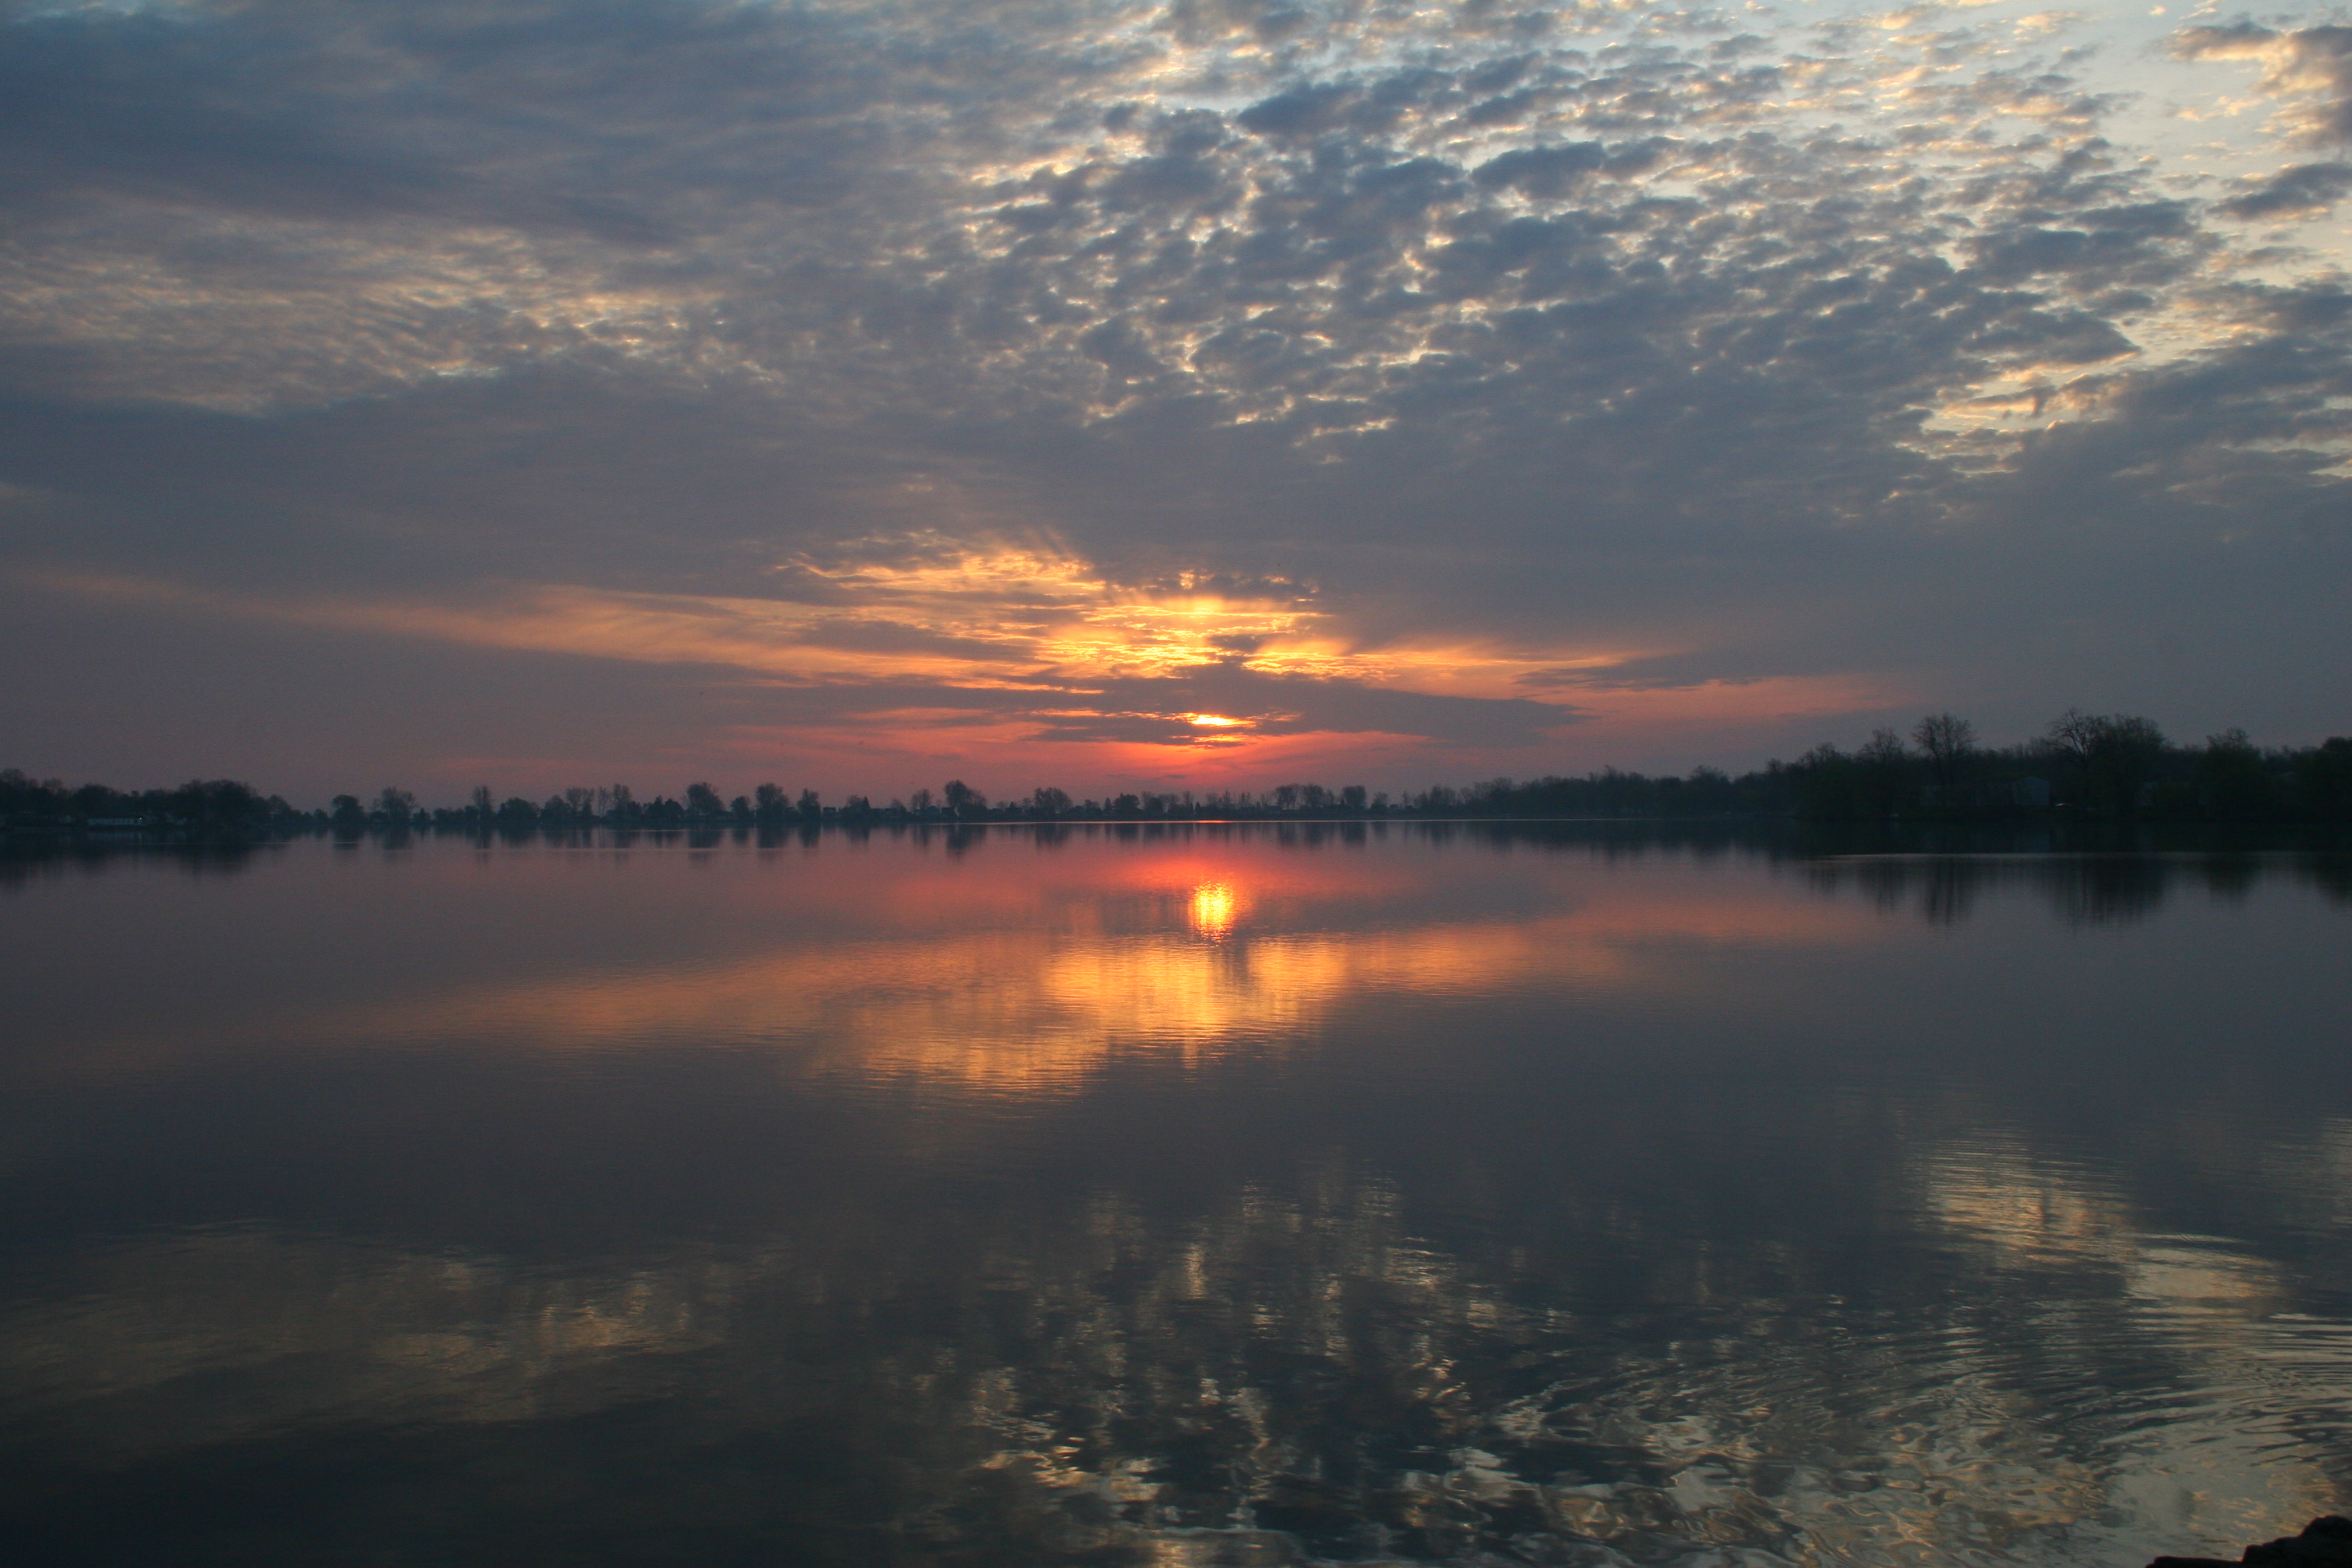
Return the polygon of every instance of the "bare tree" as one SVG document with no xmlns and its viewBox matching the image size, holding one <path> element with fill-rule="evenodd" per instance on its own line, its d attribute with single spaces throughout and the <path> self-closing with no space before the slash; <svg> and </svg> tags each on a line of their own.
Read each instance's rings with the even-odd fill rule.
<svg viewBox="0 0 2352 1568">
<path fill-rule="evenodd" d="M 490 822 L 495 813 L 495 796 L 488 784 L 478 784 L 471 791 L 470 801 L 478 823 L 486 826 Z"/>
<path fill-rule="evenodd" d="M 1915 797 L 1911 785 L 1912 756 L 1900 736 L 1892 730 L 1878 728 L 1853 756 L 1860 772 L 1859 781 L 1869 810 L 1874 816 L 1892 816 Z"/>
<path fill-rule="evenodd" d="M 1912 742 L 1925 757 L 1941 805 L 1951 805 L 1953 793 L 1962 784 L 1976 748 L 1976 735 L 1971 721 L 1948 712 L 1927 715 L 1913 728 Z"/>
<path fill-rule="evenodd" d="M 2157 723 L 2145 718 L 2120 714 L 2089 715 L 2070 708 L 2048 727 L 2046 743 L 2075 769 L 2087 803 L 2128 812 L 2137 803 L 2139 791 L 2153 777 L 2162 757 L 2166 740 Z"/>
</svg>

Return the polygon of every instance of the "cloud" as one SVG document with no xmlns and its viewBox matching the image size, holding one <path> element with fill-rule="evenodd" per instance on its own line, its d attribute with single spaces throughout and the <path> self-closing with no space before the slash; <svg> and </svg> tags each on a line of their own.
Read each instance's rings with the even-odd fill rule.
<svg viewBox="0 0 2352 1568">
<path fill-rule="evenodd" d="M 2172 37 L 2174 53 L 2189 59 L 2255 59 L 2264 64 L 2262 91 L 2288 101 L 2285 121 L 2292 139 L 2310 146 L 2352 142 L 2352 26 L 2321 26 L 2281 32 L 2243 21 L 2226 26 L 2183 28 Z"/>
<path fill-rule="evenodd" d="M 987 715 L 1044 741 L 1146 741 L 1172 745 L 1237 745 L 1265 735 L 1373 733 L 1467 745 L 1528 746 L 1578 715 L 1566 704 L 1412 689 L 1432 663 L 1494 665 L 1501 680 L 1517 663 L 1470 650 L 1354 649 L 1337 644 L 1295 584 L 1188 579 L 1148 587 L 1108 584 L 1070 557 L 1008 549 L 980 556 L 936 539 L 870 542 L 853 562 L 794 562 L 784 597 L 722 598 L 535 585 L 471 601 L 239 594 L 136 578 L 71 576 L 30 579 L 28 585 L 86 601 L 184 611 L 237 619 L 688 669 L 751 686 L 835 689 L 836 718 L 862 711 L 903 722 L 917 698 L 932 705 L 929 724 L 963 725 Z"/>
<path fill-rule="evenodd" d="M 2338 163 L 2295 164 L 2253 184 L 2252 189 L 2217 204 L 2217 209 L 2229 216 L 2254 220 L 2297 216 L 2326 212 L 2352 190 L 2352 164 Z"/>
<path fill-rule="evenodd" d="M 1246 717 L 1243 745 L 1310 732 L 1398 736 L 1474 752 L 1608 744 L 1646 701 L 1757 701 L 1801 718 L 1934 690 L 1937 705 L 2118 706 L 2141 690 L 2148 596 L 2220 582 L 2277 585 L 2311 668 L 2339 642 L 2305 596 L 2342 562 L 2345 342 L 2328 258 L 2249 247 L 2233 222 L 2320 210 L 2352 188 L 2341 163 L 2307 161 L 2220 195 L 2122 142 L 2120 77 L 2068 39 L 1948 9 L 1828 23 L 1670 8 L 1009 0 L 826 6 L 193 3 L 164 9 L 11 10 L 1 51 L 0 471 L 18 579 L 145 584 L 190 613 L 764 681 L 824 724 L 977 711 L 1096 744 L 1214 752 L 1190 712 Z M 2258 60 L 2297 138 L 2325 140 L 2345 98 L 2341 28 L 2181 31 L 2179 58 Z M 2222 654 L 2241 685 L 2267 679 L 2251 655 Z M 2158 575 L 2126 587 L 2119 552 Z"/>
</svg>

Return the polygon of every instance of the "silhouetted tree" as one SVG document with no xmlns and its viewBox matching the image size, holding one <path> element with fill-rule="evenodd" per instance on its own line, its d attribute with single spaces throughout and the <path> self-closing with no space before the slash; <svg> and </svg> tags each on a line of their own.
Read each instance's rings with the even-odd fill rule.
<svg viewBox="0 0 2352 1568">
<path fill-rule="evenodd" d="M 1913 799 L 1910 755 L 1901 738 L 1890 729 L 1874 729 L 1870 739 L 1855 754 L 1854 763 L 1859 772 L 1858 783 L 1866 814 L 1879 818 L 1893 815 Z"/>
<path fill-rule="evenodd" d="M 1948 808 L 1959 805 L 1958 794 L 1966 779 L 1976 745 L 1974 728 L 1970 721 L 1946 711 L 1923 717 L 1912 731 L 1912 741 L 1924 757 L 1938 805 Z"/>
<path fill-rule="evenodd" d="M 2294 772 L 2294 802 L 2301 814 L 2321 820 L 2352 820 L 2352 738 L 2332 736 L 2320 746 L 2296 757 Z"/>
<path fill-rule="evenodd" d="M 169 792 L 148 792 L 149 810 L 161 818 L 191 829 L 247 829 L 266 824 L 268 815 L 268 804 L 254 787 L 240 781 L 224 780 L 191 780 Z M 63 805 L 62 785 L 53 781 L 45 789 Z"/>
<path fill-rule="evenodd" d="M 1798 816 L 1819 820 L 1848 820 L 1865 815 L 1860 772 L 1853 760 L 1831 742 L 1822 742 L 1801 755 L 1789 769 L 1793 780 L 1793 806 Z"/>
<path fill-rule="evenodd" d="M 12 819 L 20 817 L 34 820 L 57 816 L 68 802 L 62 780 L 36 781 L 18 769 L 13 767 L 0 772 L 0 813 Z"/>
<path fill-rule="evenodd" d="M 950 779 L 942 787 L 941 799 L 948 811 L 959 820 L 971 820 L 985 812 L 987 803 L 985 795 L 959 779 Z"/>
<path fill-rule="evenodd" d="M 91 783 L 74 790 L 65 802 L 68 811 L 83 821 L 132 816 L 136 805 L 107 786 Z M 51 781 L 47 786 L 36 786 L 19 772 L 12 769 L 0 773 L 0 812 L 12 814 L 31 805 L 35 809 L 50 806 L 62 785 L 62 781 Z"/>
<path fill-rule="evenodd" d="M 1825 742 L 1790 763 L 1776 760 L 1736 778 L 1702 765 L 1685 777 L 1650 777 L 1609 767 L 1578 777 L 1494 778 L 1460 788 L 1435 784 L 1396 807 L 1432 816 L 1651 816 L 1750 814 L 1843 820 L 1884 816 L 1915 802 L 1924 778 L 1947 811 L 1970 807 L 2004 814 L 2044 803 L 2012 787 L 2028 774 L 2061 780 L 2057 800 L 2126 813 L 2139 806 L 2221 819 L 2352 820 L 2352 738 L 2334 737 L 2316 748 L 2262 752 L 2241 729 L 2210 735 L 2201 750 L 2168 748 L 2157 724 L 2141 717 L 2067 710 L 2037 741 L 1990 751 L 1978 748 L 1972 724 L 1948 712 L 1924 716 L 1911 731 L 1916 754 L 1894 731 L 1880 730 L 1851 754 Z M 244 833 L 331 826 L 340 835 L 408 826 L 576 828 L 601 820 L 620 826 L 732 819 L 740 824 L 797 822 L 812 837 L 826 822 L 938 821 L 942 810 L 928 789 L 877 813 L 868 796 L 850 795 L 837 813 L 825 810 L 814 790 L 803 790 L 796 804 L 772 782 L 726 804 L 706 781 L 688 785 L 685 805 L 660 795 L 641 805 L 626 785 L 572 788 L 535 807 L 518 795 L 493 808 L 488 785 L 472 788 L 465 809 L 419 813 L 414 794 L 388 786 L 370 801 L 337 795 L 331 813 L 306 814 L 237 780 L 192 780 L 175 788 L 127 793 L 92 783 L 77 787 L 0 769 L 0 816 L 12 829 L 58 833 L 120 824 Z M 958 778 L 943 786 L 945 815 L 960 822 L 1072 817 L 1159 821 L 1229 817 L 1388 814 L 1389 797 L 1353 784 L 1335 792 L 1314 783 L 1286 783 L 1260 796 L 1244 793 L 1141 792 L 1079 803 L 1054 785 L 1037 785 L 1025 798 L 992 808 L 982 793 Z"/>
<path fill-rule="evenodd" d="M 2242 729 L 2233 728 L 2208 737 L 2205 749 L 2196 759 L 2189 784 L 2199 805 L 2210 814 L 2232 818 L 2260 817 L 2273 815 L 2284 802 L 2284 791 L 2264 764 L 2263 757 Z"/>
<path fill-rule="evenodd" d="M 415 812 L 416 798 L 413 793 L 393 786 L 384 786 L 379 794 L 372 815 L 395 832 L 406 828 Z"/>
<path fill-rule="evenodd" d="M 2085 804 L 2127 813 L 2137 806 L 2141 785 L 2151 782 L 2163 756 L 2165 740 L 2159 728 L 2148 719 L 2118 714 L 2092 716 L 2071 709 L 2051 724 L 2045 737 L 2051 747 L 2074 771 L 2076 792 Z"/>
</svg>

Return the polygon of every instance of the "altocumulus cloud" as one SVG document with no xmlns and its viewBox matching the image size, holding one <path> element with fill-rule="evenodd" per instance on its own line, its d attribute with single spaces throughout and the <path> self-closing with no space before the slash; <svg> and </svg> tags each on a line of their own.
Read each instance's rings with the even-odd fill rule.
<svg viewBox="0 0 2352 1568">
<path fill-rule="evenodd" d="M 2019 728 L 2069 702 L 2152 709 L 2180 729 L 2243 721 L 2284 739 L 2340 727 L 2351 303 L 2326 216 L 2347 194 L 2352 29 L 2219 25 L 2133 37 L 2011 4 L 1818 16 L 1818 7 L 980 0 L 960 5 L 197 3 L 9 9 L 0 55 L 0 357 L 10 601 L 56 676 L 10 722 L 36 765 L 141 770 L 126 725 L 163 665 L 203 646 L 218 723 L 147 731 L 156 766 L 299 766 L 303 720 L 339 695 L 377 713 L 361 752 L 379 766 L 532 782 L 557 764 L 791 765 L 845 787 L 978 757 L 1070 780 L 1213 778 L 1307 761 L 1374 775 L 1731 759 L 1947 704 Z M 2195 157 L 2125 141 L 2136 62 L 2167 57 L 2257 107 Z M 495 722 L 494 695 L 522 680 L 542 727 Z"/>
</svg>

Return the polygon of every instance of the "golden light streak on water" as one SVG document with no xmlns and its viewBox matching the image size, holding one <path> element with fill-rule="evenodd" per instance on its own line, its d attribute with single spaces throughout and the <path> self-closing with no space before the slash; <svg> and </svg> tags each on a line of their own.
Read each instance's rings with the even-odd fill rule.
<svg viewBox="0 0 2352 1568">
<path fill-rule="evenodd" d="M 1068 1094 L 1116 1058 L 1140 1050 L 1181 1059 L 1282 1048 L 1370 997 L 1433 999 L 1530 988 L 1622 994 L 1696 994 L 1689 956 L 1706 950 L 1824 950 L 1896 940 L 1866 909 L 1822 900 L 1795 887 L 1688 885 L 1671 891 L 1580 879 L 1574 907 L 1533 919 L 1422 921 L 1350 930 L 1364 904 L 1395 896 L 1379 864 L 1291 865 L 1260 847 L 1247 853 L 1138 853 L 1099 869 L 1093 899 L 1059 881 L 1055 861 L 1002 865 L 993 879 L 908 860 L 905 876 L 838 883 L 841 939 L 761 948 L 675 969 L 572 971 L 455 985 L 438 993 L 268 1012 L 223 1031 L 257 1046 L 312 1039 L 420 1043 L 461 1037 L 562 1054 L 661 1051 L 678 1039 L 780 1049 L 814 1078 L 927 1080 L 940 1089 L 1003 1096 Z M 82 1040 L 74 1048 L 75 1070 L 149 1070 L 176 1048 L 171 1033 Z M 1114 914 L 1121 907 L 1145 911 L 1139 927 Z M 873 929 L 877 919 L 905 923 L 888 935 Z"/>
</svg>

